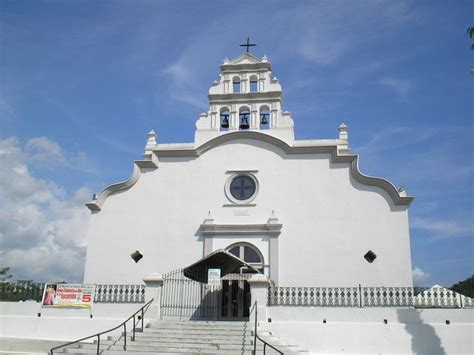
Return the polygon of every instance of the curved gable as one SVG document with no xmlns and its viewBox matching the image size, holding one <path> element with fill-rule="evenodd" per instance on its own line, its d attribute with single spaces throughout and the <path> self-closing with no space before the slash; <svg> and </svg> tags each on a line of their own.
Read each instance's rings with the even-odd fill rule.
<svg viewBox="0 0 474 355">
<path fill-rule="evenodd" d="M 405 196 L 403 192 L 399 192 L 395 186 L 389 181 L 385 179 L 366 175 L 361 172 L 359 168 L 359 156 L 355 154 L 348 154 L 339 150 L 337 140 L 327 141 L 295 141 L 292 146 L 280 139 L 264 133 L 251 131 L 237 131 L 218 136 L 208 141 L 197 147 L 192 146 L 174 145 L 158 145 L 153 151 L 154 159 L 141 161 L 136 161 L 134 165 L 134 170 L 132 176 L 127 181 L 110 185 L 101 192 L 97 199 L 87 204 L 87 207 L 93 211 L 99 211 L 108 196 L 113 193 L 127 190 L 131 187 L 139 180 L 142 169 L 158 168 L 155 163 L 151 164 L 151 160 L 156 160 L 162 157 L 183 157 L 196 158 L 208 151 L 223 144 L 237 140 L 248 139 L 267 143 L 280 149 L 288 155 L 297 154 L 311 154 L 330 153 L 332 163 L 336 164 L 341 163 L 345 164 L 349 163 L 352 177 L 362 185 L 373 186 L 383 189 L 390 197 L 395 205 L 402 205 L 409 206 L 414 198 L 410 196 Z"/>
</svg>

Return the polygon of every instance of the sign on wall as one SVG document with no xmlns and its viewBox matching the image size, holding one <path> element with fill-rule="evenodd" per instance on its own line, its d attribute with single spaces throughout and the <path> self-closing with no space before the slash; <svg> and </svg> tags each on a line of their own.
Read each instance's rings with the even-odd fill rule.
<svg viewBox="0 0 474 355">
<path fill-rule="evenodd" d="M 69 284 L 48 284 L 45 285 L 42 301 L 42 306 L 56 308 L 64 307 L 81 308 L 91 308 L 95 289 L 95 285 Z"/>
<path fill-rule="evenodd" d="M 216 285 L 220 285 L 221 271 L 220 269 L 208 269 L 208 284 L 211 285 L 215 286 Z"/>
</svg>

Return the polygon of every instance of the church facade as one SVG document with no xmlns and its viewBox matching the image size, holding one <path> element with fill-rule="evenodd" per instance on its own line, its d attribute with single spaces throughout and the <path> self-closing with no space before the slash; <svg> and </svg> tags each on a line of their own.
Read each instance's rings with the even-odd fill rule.
<svg viewBox="0 0 474 355">
<path fill-rule="evenodd" d="M 341 123 L 336 139 L 298 140 L 294 138 L 294 121 L 290 113 L 282 110 L 283 92 L 280 83 L 272 74 L 272 66 L 267 57 L 259 58 L 247 52 L 232 60 L 226 59 L 220 68 L 220 79 L 212 84 L 208 95 L 209 111 L 200 115 L 196 123 L 195 140 L 191 143 L 160 144 L 154 131 L 149 133 L 142 160 L 135 161 L 133 173 L 129 180 L 111 185 L 87 204 L 92 214 L 89 230 L 84 283 L 140 284 L 144 276 L 153 273 L 163 274 L 189 265 L 218 250 L 224 250 L 244 261 L 267 276 L 275 285 L 294 286 L 354 287 L 359 286 L 412 286 L 408 208 L 413 198 L 384 179 L 366 176 L 358 168 L 358 158 L 349 148 L 348 127 Z M 132 253 L 143 257 L 137 263 L 130 258 Z"/>
</svg>

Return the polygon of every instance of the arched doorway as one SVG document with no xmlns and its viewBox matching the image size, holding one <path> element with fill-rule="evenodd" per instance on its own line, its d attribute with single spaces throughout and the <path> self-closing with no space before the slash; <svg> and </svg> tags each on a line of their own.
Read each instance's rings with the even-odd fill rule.
<svg viewBox="0 0 474 355">
<path fill-rule="evenodd" d="M 240 242 L 229 245 L 225 250 L 244 261 L 258 270 L 263 273 L 264 260 L 262 254 L 259 249 L 250 243 L 246 242 Z M 254 273 L 254 271 L 246 269 L 242 269 L 242 273 Z"/>
<path fill-rule="evenodd" d="M 221 316 L 225 318 L 248 318 L 251 305 L 251 296 L 249 283 L 247 281 L 248 275 L 257 271 L 244 267 L 240 269 L 240 275 L 230 274 L 222 278 Z M 226 251 L 244 261 L 257 270 L 263 273 L 264 260 L 261 252 L 252 244 L 245 242 L 240 242 L 229 245 L 226 249 Z"/>
<path fill-rule="evenodd" d="M 189 319 L 215 319 L 248 320 L 251 301 L 251 295 L 248 280 L 252 273 L 258 273 L 263 267 L 263 258 L 259 250 L 247 243 L 238 243 L 227 246 L 226 250 L 217 249 L 184 269 L 178 269 L 163 275 L 163 283 L 160 301 L 162 319 L 170 318 Z M 222 276 L 217 279 L 210 277 L 220 270 Z M 250 264 L 242 260 L 243 259 L 250 260 Z"/>
</svg>

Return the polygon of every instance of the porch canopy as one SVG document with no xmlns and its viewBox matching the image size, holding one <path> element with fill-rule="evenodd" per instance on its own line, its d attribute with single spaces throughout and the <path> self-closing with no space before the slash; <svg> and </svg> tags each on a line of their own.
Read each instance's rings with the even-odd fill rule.
<svg viewBox="0 0 474 355">
<path fill-rule="evenodd" d="M 259 274 L 259 270 L 228 252 L 222 249 L 218 249 L 195 263 L 185 268 L 184 269 L 184 275 L 188 278 L 203 283 L 208 283 L 208 269 L 221 269 L 221 277 L 231 273 L 239 273 L 240 267 L 245 267 Z"/>
</svg>

